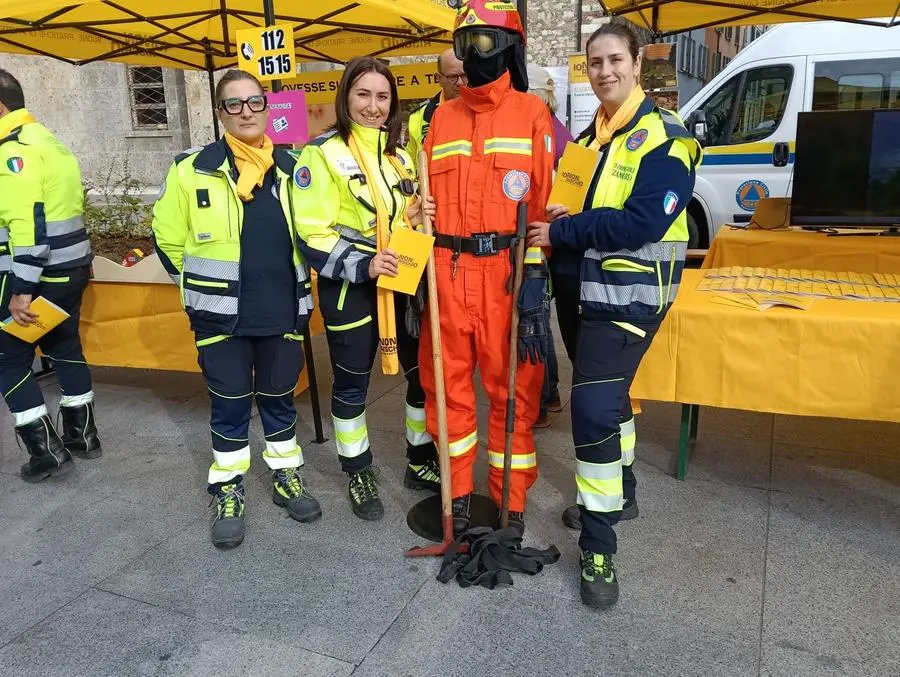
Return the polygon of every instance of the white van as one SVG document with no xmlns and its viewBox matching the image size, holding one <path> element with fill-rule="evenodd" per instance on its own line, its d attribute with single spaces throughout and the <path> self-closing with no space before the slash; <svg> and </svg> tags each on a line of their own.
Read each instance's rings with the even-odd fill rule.
<svg viewBox="0 0 900 677">
<path fill-rule="evenodd" d="M 804 111 L 900 108 L 900 27 L 886 28 L 834 22 L 784 24 L 767 32 L 743 50 L 718 75 L 685 104 L 679 112 L 693 131 L 701 110 L 706 120 L 704 160 L 698 172 L 693 199 L 688 208 L 692 247 L 706 247 L 721 225 L 727 222 L 748 223 L 760 197 L 790 197 L 798 113 Z"/>
</svg>

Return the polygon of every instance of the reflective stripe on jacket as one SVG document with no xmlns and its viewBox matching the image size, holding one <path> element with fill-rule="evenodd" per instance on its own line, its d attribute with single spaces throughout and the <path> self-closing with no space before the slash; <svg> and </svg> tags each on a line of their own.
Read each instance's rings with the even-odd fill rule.
<svg viewBox="0 0 900 677">
<path fill-rule="evenodd" d="M 331 279 L 342 279 L 352 283 L 369 282 L 368 263 L 376 252 L 376 217 L 371 185 L 347 145 L 337 133 L 330 132 L 315 139 L 304 148 L 299 160 L 298 181 L 304 200 L 304 208 L 297 224 L 302 252 L 318 274 Z M 405 169 L 405 176 L 401 176 L 383 152 L 387 134 L 376 129 L 364 128 L 354 124 L 353 128 L 362 153 L 366 155 L 370 166 L 381 168 L 374 181 L 391 213 L 391 228 L 405 225 L 404 218 L 412 197 L 401 192 L 401 182 L 406 180 L 409 186 L 416 178 L 415 165 L 404 149 L 397 148 L 395 154 Z"/>
<path fill-rule="evenodd" d="M 656 108 L 648 97 L 630 124 L 613 137 L 594 176 L 583 213 L 553 222 L 550 236 L 554 247 L 563 247 L 583 252 L 581 264 L 580 306 L 583 317 L 626 316 L 636 318 L 659 315 L 665 312 L 674 300 L 680 281 L 688 242 L 687 207 L 692 195 L 696 168 L 702 159 L 700 146 L 673 112 Z M 590 134 L 578 140 L 583 145 L 588 145 L 592 139 Z"/>
<path fill-rule="evenodd" d="M 168 172 L 162 192 L 153 209 L 153 233 L 160 259 L 167 271 L 181 287 L 183 304 L 195 331 L 214 334 L 231 334 L 238 321 L 240 288 L 240 237 L 243 224 L 243 204 L 238 196 L 224 139 L 200 149 L 192 149 L 178 156 Z M 297 320 L 297 333 L 304 331 L 314 305 L 308 267 L 300 251 L 296 225 L 306 204 L 296 186 L 295 157 L 286 151 L 275 150 L 275 177 L 277 196 L 291 232 L 293 262 L 296 276 Z"/>
<path fill-rule="evenodd" d="M 27 110 L 21 109 L 2 117 L 3 128 L 8 129 L 21 119 L 21 124 L 0 140 L 0 273 L 13 294 L 33 294 L 43 273 L 67 270 L 89 265 L 93 257 L 89 239 L 83 223 L 84 194 L 77 158 L 46 127 L 34 121 Z"/>
</svg>

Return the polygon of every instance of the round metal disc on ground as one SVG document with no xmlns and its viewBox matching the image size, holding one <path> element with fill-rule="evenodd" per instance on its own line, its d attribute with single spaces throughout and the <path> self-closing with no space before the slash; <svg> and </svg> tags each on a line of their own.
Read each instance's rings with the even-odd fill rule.
<svg viewBox="0 0 900 677">
<path fill-rule="evenodd" d="M 410 509 L 407 515 L 407 524 L 412 531 L 419 536 L 434 542 L 442 541 L 441 508 L 441 495 L 433 495 L 416 504 Z M 490 497 L 472 493 L 470 506 L 471 522 L 472 527 L 487 526 L 493 528 L 497 527 L 499 516 L 497 506 Z"/>
</svg>

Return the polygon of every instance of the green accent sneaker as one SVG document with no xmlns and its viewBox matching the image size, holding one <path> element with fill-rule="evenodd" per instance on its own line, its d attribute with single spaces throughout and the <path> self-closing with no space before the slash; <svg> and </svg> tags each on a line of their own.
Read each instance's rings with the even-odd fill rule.
<svg viewBox="0 0 900 677">
<path fill-rule="evenodd" d="M 430 460 L 422 465 L 407 465 L 404 480 L 404 486 L 410 489 L 417 490 L 428 490 L 436 492 L 440 492 L 440 475 L 439 466 L 436 460 Z"/>
<path fill-rule="evenodd" d="M 350 474 L 349 486 L 348 490 L 354 514 L 361 519 L 372 521 L 382 519 L 385 510 L 378 494 L 377 481 L 373 468 L 370 466 L 360 471 Z"/>
<path fill-rule="evenodd" d="M 306 489 L 300 477 L 298 468 L 287 468 L 273 471 L 273 502 L 277 505 L 286 509 L 291 518 L 300 522 L 311 522 L 321 517 L 322 511 L 319 503 Z"/>
<path fill-rule="evenodd" d="M 619 588 L 612 556 L 608 554 L 593 553 L 587 550 L 582 550 L 581 565 L 581 600 L 586 605 L 598 608 L 606 608 L 616 603 L 619 595 Z"/>
<path fill-rule="evenodd" d="M 235 483 L 216 485 L 211 486 L 209 491 L 213 496 L 209 507 L 215 506 L 216 513 L 212 523 L 211 531 L 212 541 L 216 548 L 227 549 L 236 547 L 241 544 L 244 538 L 244 518 L 245 506 L 244 489 L 242 483 L 239 481 Z"/>
</svg>

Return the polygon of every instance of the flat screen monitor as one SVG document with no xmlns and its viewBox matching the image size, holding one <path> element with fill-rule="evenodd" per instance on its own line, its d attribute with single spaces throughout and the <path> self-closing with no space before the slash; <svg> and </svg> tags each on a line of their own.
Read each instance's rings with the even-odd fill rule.
<svg viewBox="0 0 900 677">
<path fill-rule="evenodd" d="M 900 227 L 900 109 L 893 110 L 843 111 L 799 113 L 793 180 L 791 211 L 791 224 L 810 227 L 869 226 Z"/>
</svg>

